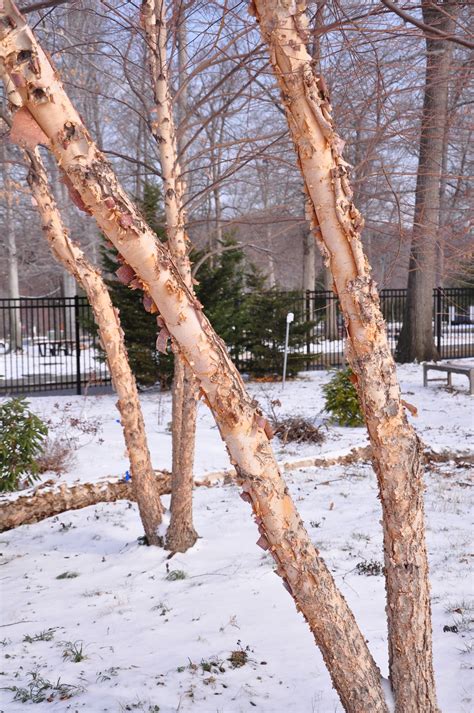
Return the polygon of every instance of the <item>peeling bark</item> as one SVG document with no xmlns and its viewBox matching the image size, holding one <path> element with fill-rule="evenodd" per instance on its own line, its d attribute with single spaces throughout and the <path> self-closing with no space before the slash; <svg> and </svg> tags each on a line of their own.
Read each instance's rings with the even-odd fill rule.
<svg viewBox="0 0 474 713">
<path fill-rule="evenodd" d="M 67 96 L 53 68 L 20 14 L 10 0 L 5 0 L 5 9 L 1 15 L 0 54 L 23 102 L 49 139 L 52 151 L 88 210 L 94 217 L 100 228 L 136 273 L 142 287 L 159 310 L 162 323 L 166 326 L 198 381 L 201 394 L 212 410 L 237 472 L 236 481 L 242 488 L 244 498 L 251 504 L 260 532 L 269 544 L 269 549 L 277 564 L 277 570 L 309 624 L 343 704 L 348 711 L 387 712 L 378 669 L 370 654 L 366 643 L 345 600 L 337 589 L 330 573 L 308 536 L 280 473 L 263 427 L 258 425 L 260 410 L 250 397 L 222 342 L 213 331 L 196 298 L 183 281 L 175 263 L 166 247 L 160 244 L 117 181 L 110 165 L 95 145 Z"/>
<path fill-rule="evenodd" d="M 0 533 L 22 525 L 35 523 L 70 510 L 76 510 L 106 502 L 113 502 L 120 500 L 136 501 L 136 490 L 131 481 L 116 481 L 111 482 L 83 483 L 70 486 L 64 483 L 57 486 L 52 480 L 40 486 L 32 493 L 21 495 L 15 499 L 0 502 Z M 154 476 L 153 489 L 160 495 L 170 493 L 170 475 L 164 472 Z"/>
<path fill-rule="evenodd" d="M 171 254 L 188 289 L 193 292 L 191 268 L 188 252 L 189 241 L 185 229 L 184 193 L 185 185 L 178 160 L 177 144 L 167 65 L 167 46 L 166 4 L 164 0 L 143 0 L 141 15 L 147 41 L 147 51 L 155 104 L 155 119 L 152 123 L 152 132 L 158 146 L 162 174 L 167 238 Z M 172 477 L 171 516 L 166 538 L 166 547 L 173 551 L 184 552 L 194 544 L 198 536 L 193 526 L 192 507 L 192 497 L 197 399 L 197 384 L 189 365 L 181 360 L 177 346 L 175 352 L 172 410 Z M 181 48 L 179 59 L 183 59 Z"/>
<path fill-rule="evenodd" d="M 158 532 L 162 519 L 162 509 L 158 490 L 156 486 L 135 379 L 129 365 L 118 312 L 113 306 L 106 286 L 99 271 L 90 264 L 79 247 L 70 240 L 49 186 L 46 172 L 38 152 L 28 151 L 31 166 L 28 181 L 40 215 L 44 234 L 56 258 L 84 289 L 91 305 L 107 360 L 113 384 L 118 395 L 117 407 L 121 415 L 121 422 L 130 463 L 133 487 L 147 539 L 150 546 L 163 544 Z"/>
<path fill-rule="evenodd" d="M 271 62 L 280 87 L 288 121 L 308 197 L 307 210 L 318 244 L 331 271 L 344 316 L 347 334 L 347 358 L 357 379 L 356 384 L 371 441 L 374 467 L 378 477 L 383 516 L 389 647 L 390 674 L 398 713 L 431 713 L 437 710 L 432 661 L 431 618 L 427 559 L 424 532 L 422 450 L 416 434 L 409 424 L 401 401 L 395 366 L 389 347 L 378 295 L 360 239 L 363 219 L 353 203 L 347 165 L 342 156 L 343 142 L 335 131 L 327 89 L 323 78 L 315 73 L 306 46 L 308 40 L 305 3 L 283 2 L 279 0 L 255 0 L 250 9 L 256 17 L 269 50 Z"/>
<path fill-rule="evenodd" d="M 43 491 L 46 486 L 57 485 L 52 481 L 48 481 L 26 494 L 21 494 L 15 499 L 8 498 L 0 502 L 0 532 L 25 524 L 31 524 L 60 513 L 100 503 L 124 499 L 135 501 L 134 493 L 130 482 L 114 480 L 68 486 L 63 483 L 56 487 L 54 491 Z M 279 463 L 280 468 L 286 472 L 307 467 L 327 468 L 337 465 L 351 465 L 357 462 L 369 461 L 371 457 L 370 447 L 353 448 L 348 454 L 331 457 L 310 457 Z M 447 452 L 437 453 L 427 450 L 424 455 L 427 463 L 442 463 L 453 462 L 458 466 L 467 468 L 474 464 L 474 456 L 468 453 L 462 454 Z M 205 477 L 194 482 L 194 487 L 212 487 L 218 484 L 228 484 L 234 482 L 236 473 L 234 468 L 207 473 Z M 170 474 L 165 471 L 160 472 L 154 471 L 160 495 L 168 494 L 172 491 Z"/>
</svg>

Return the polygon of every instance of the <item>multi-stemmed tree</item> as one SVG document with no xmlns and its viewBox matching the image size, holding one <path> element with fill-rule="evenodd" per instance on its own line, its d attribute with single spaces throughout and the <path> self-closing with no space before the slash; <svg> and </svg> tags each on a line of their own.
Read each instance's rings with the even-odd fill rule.
<svg viewBox="0 0 474 713">
<path fill-rule="evenodd" d="M 347 711 L 388 711 L 378 671 L 353 616 L 303 526 L 279 472 L 269 444 L 269 428 L 255 403 L 249 396 L 224 347 L 203 314 L 201 306 L 166 249 L 156 239 L 120 185 L 72 105 L 50 63 L 16 8 L 8 0 L 1 18 L 3 25 L 0 54 L 16 89 L 9 95 L 13 108 L 23 105 L 29 111 L 29 129 L 40 133 L 68 177 L 73 192 L 121 254 L 125 264 L 137 275 L 151 308 L 159 310 L 160 346 L 171 337 L 197 380 L 201 395 L 212 409 L 234 465 L 244 498 L 252 505 L 260 531 L 259 544 L 271 551 L 286 585 L 307 620 L 326 661 L 335 686 Z M 307 32 L 303 5 L 284 4 L 271 0 L 259 0 L 252 6 L 270 51 L 270 58 L 282 92 L 282 98 L 308 196 L 308 211 L 318 228 L 317 237 L 332 272 L 346 322 L 349 360 L 354 372 L 372 446 L 374 466 L 378 476 L 384 516 L 384 537 L 389 629 L 390 674 L 398 711 L 437 711 L 432 667 L 430 610 L 423 517 L 421 450 L 416 434 L 407 422 L 375 289 L 360 242 L 361 216 L 353 204 L 346 165 L 341 155 L 342 143 L 334 129 L 327 91 L 306 50 Z"/>
</svg>

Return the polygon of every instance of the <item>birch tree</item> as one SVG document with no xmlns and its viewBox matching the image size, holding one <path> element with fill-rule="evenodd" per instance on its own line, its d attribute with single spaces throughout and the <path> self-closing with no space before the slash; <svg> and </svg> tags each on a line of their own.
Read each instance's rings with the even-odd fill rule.
<svg viewBox="0 0 474 713">
<path fill-rule="evenodd" d="M 39 213 L 44 234 L 56 259 L 85 291 L 92 308 L 102 344 L 105 351 L 113 384 L 118 395 L 117 409 L 120 413 L 127 453 L 129 458 L 133 489 L 146 536 L 149 545 L 162 545 L 162 539 L 159 533 L 162 517 L 160 493 L 152 465 L 145 432 L 144 422 L 135 381 L 129 365 L 118 312 L 113 306 L 107 288 L 99 271 L 90 264 L 79 246 L 70 240 L 50 188 L 45 168 L 38 151 L 27 151 L 31 168 L 28 177 L 28 182 Z M 27 124 L 16 121 L 16 139 L 21 143 L 23 131 L 29 143 Z"/>
<path fill-rule="evenodd" d="M 424 520 L 422 452 L 418 437 L 407 421 L 376 290 L 360 239 L 363 219 L 353 203 L 347 165 L 342 156 L 343 142 L 335 132 L 327 89 L 322 76 L 315 74 L 307 48 L 308 36 L 305 3 L 284 3 L 279 0 L 255 0 L 251 7 L 268 47 L 274 72 L 279 84 L 290 130 L 308 198 L 307 211 L 326 262 L 330 268 L 345 320 L 347 342 L 346 355 L 356 377 L 356 384 L 372 447 L 373 465 L 378 478 L 383 514 L 384 549 L 389 637 L 389 668 L 398 713 L 412 711 L 437 712 L 432 657 L 431 613 Z"/>
<path fill-rule="evenodd" d="M 167 39 L 166 4 L 164 0 L 144 0 L 141 10 L 142 22 L 146 35 L 149 64 L 155 105 L 154 110 L 156 117 L 152 124 L 153 135 L 158 145 L 162 176 L 167 238 L 171 255 L 189 292 L 193 293 L 193 283 L 188 252 L 189 241 L 185 228 L 185 217 L 183 201 L 185 189 L 177 154 L 177 144 L 167 64 Z M 193 526 L 192 507 L 193 473 L 197 403 L 197 385 L 191 369 L 182 356 L 177 346 L 175 352 L 172 410 L 172 476 L 171 517 L 165 543 L 170 550 L 184 552 L 196 542 L 197 534 Z M 180 49 L 182 63 L 184 49 Z"/>
<path fill-rule="evenodd" d="M 211 408 L 237 473 L 236 480 L 242 489 L 242 496 L 252 507 L 260 533 L 258 544 L 272 553 L 279 574 L 305 617 L 321 650 L 335 687 L 347 711 L 387 712 L 379 672 L 365 641 L 346 602 L 335 586 L 332 576 L 308 536 L 282 478 L 269 444 L 269 427 L 253 399 L 247 394 L 242 380 L 229 358 L 224 346 L 212 329 L 193 293 L 184 282 L 168 250 L 159 243 L 119 184 L 110 166 L 96 146 L 66 94 L 57 74 L 22 17 L 10 0 L 6 0 L 0 19 L 0 56 L 17 90 L 9 96 L 13 108 L 24 105 L 69 179 L 73 195 L 92 214 L 100 228 L 121 254 L 124 260 L 137 275 L 148 302 L 159 310 L 160 342 L 164 342 L 171 335 L 198 380 L 201 395 Z"/>
</svg>

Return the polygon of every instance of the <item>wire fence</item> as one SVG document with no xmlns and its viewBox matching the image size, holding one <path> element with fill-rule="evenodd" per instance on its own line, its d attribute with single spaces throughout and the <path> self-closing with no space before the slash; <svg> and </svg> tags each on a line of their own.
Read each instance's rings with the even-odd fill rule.
<svg viewBox="0 0 474 713">
<path fill-rule="evenodd" d="M 91 327 L 93 316 L 86 297 L 67 298 L 42 298 L 0 299 L 0 394 L 26 394 L 35 392 L 73 390 L 79 395 L 86 390 L 110 385 L 111 379 L 95 331 Z M 278 301 L 283 312 L 294 312 L 295 318 L 291 330 L 297 330 L 304 324 L 303 338 L 290 346 L 290 355 L 297 356 L 300 369 L 324 369 L 341 367 L 344 362 L 344 324 L 337 297 L 330 291 L 309 291 L 297 293 L 277 293 Z M 474 357 L 474 288 L 436 288 L 433 294 L 433 336 L 440 358 L 445 359 Z M 381 308 L 386 322 L 390 347 L 395 351 L 405 309 L 406 289 L 390 289 L 380 291 Z M 238 369 L 245 372 L 251 362 L 254 367 L 263 351 L 258 349 L 235 349 L 230 348 Z M 276 338 L 274 348 L 281 352 L 282 344 Z"/>
</svg>

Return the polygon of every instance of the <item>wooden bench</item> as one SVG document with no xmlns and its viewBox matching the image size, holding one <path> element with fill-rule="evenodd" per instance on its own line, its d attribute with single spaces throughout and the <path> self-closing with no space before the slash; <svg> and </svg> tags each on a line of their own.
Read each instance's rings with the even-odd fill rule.
<svg viewBox="0 0 474 713">
<path fill-rule="evenodd" d="M 428 385 L 428 381 L 434 381 L 445 380 L 443 379 L 428 379 L 428 371 L 434 370 L 448 373 L 447 374 L 447 385 L 451 387 L 452 385 L 452 374 L 461 374 L 467 376 L 469 380 L 469 389 L 470 395 L 474 395 L 474 364 L 454 364 L 449 362 L 444 364 L 428 363 L 423 364 L 423 384 L 426 388 Z"/>
</svg>

